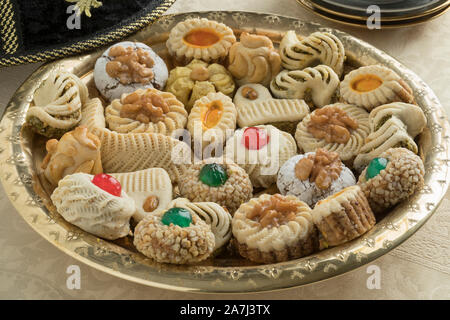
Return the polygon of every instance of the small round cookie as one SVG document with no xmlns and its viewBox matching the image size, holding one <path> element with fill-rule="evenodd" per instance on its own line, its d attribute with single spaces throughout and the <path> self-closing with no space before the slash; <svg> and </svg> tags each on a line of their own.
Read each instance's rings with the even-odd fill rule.
<svg viewBox="0 0 450 320">
<path fill-rule="evenodd" d="M 387 104 L 393 102 L 399 102 L 414 103 L 414 95 L 412 90 L 403 79 L 392 70 L 386 67 L 379 65 L 363 66 L 352 71 L 346 75 L 340 86 L 340 93 L 343 100 L 348 103 L 363 107 L 369 111 L 380 105 Z"/>
<path fill-rule="evenodd" d="M 168 70 L 166 65 L 162 58 L 157 55 L 150 47 L 142 43 L 136 42 L 124 41 L 113 45 L 104 52 L 101 57 L 97 59 L 94 70 L 94 80 L 97 88 L 104 98 L 110 101 L 121 98 L 124 93 L 131 93 L 139 89 L 155 88 L 161 90 L 165 87 L 166 82 L 168 78 Z"/>
<path fill-rule="evenodd" d="M 365 168 L 359 177 L 358 184 L 369 201 L 370 205 L 375 213 L 379 213 L 389 208 L 406 199 L 422 188 L 424 184 L 424 176 L 425 172 L 423 163 L 419 156 L 404 148 L 391 148 L 381 154 L 370 162 L 367 168 Z"/>
<path fill-rule="evenodd" d="M 299 258 L 310 254 L 318 250 L 319 246 L 318 235 L 317 230 L 312 221 L 311 210 L 306 204 L 298 199 L 294 196 L 283 196 L 279 194 L 272 195 L 264 194 L 257 198 L 254 198 L 240 207 L 233 216 L 232 227 L 233 234 L 237 248 L 241 256 L 258 263 L 275 263 Z"/>
<path fill-rule="evenodd" d="M 181 196 L 188 199 L 193 202 L 215 202 L 222 206 L 226 207 L 229 212 L 233 214 L 241 204 L 247 201 L 251 198 L 253 189 L 249 176 L 242 168 L 230 160 L 222 158 L 209 158 L 203 160 L 199 163 L 195 163 L 189 166 L 181 177 L 179 184 L 179 189 Z"/>
<path fill-rule="evenodd" d="M 295 138 L 300 149 L 305 152 L 313 152 L 319 148 L 324 148 L 338 153 L 342 161 L 353 161 L 354 157 L 358 154 L 365 141 L 370 131 L 369 120 L 369 114 L 362 108 L 352 105 L 341 103 L 337 103 L 317 109 L 307 116 L 299 123 L 295 134 Z"/>
<path fill-rule="evenodd" d="M 139 89 L 129 94 L 122 95 L 121 99 L 114 99 L 111 103 L 105 110 L 105 117 L 107 125 L 110 129 L 119 133 L 139 133 L 143 132 L 154 133 L 158 133 L 170 136 L 175 130 L 184 128 L 187 122 L 188 114 L 183 105 L 173 94 L 150 88 L 148 89 Z"/>
<path fill-rule="evenodd" d="M 208 258 L 214 250 L 215 243 L 215 239 L 210 227 L 200 217 L 184 208 L 177 207 L 173 207 L 169 209 L 159 211 L 147 216 L 136 225 L 134 232 L 134 238 L 133 243 L 138 251 L 160 263 L 185 264 L 200 262 Z"/>
<path fill-rule="evenodd" d="M 315 152 L 311 152 L 301 155 L 297 155 L 291 158 L 283 164 L 278 173 L 277 180 L 277 186 L 282 195 L 293 195 L 310 206 L 313 207 L 319 201 L 345 188 L 356 184 L 356 180 L 351 170 L 342 163 L 337 153 L 328 151 L 328 150 L 319 148 Z"/>
<path fill-rule="evenodd" d="M 337 193 L 330 196 L 325 199 L 318 202 L 315 206 L 311 213 L 315 224 L 319 230 L 323 239 L 325 246 L 336 246 L 352 240 L 360 236 L 370 230 L 375 225 L 376 220 L 367 199 L 359 186 L 355 185 L 346 188 Z"/>
<path fill-rule="evenodd" d="M 231 159 L 240 166 L 247 172 L 254 187 L 256 188 L 260 187 L 267 188 L 276 182 L 278 170 L 286 161 L 297 153 L 297 147 L 294 139 L 291 135 L 276 128 L 270 125 L 261 125 L 259 126 L 243 128 L 235 131 L 234 135 L 228 140 L 225 149 L 225 156 Z"/>
<path fill-rule="evenodd" d="M 59 214 L 67 221 L 75 225 L 85 231 L 109 240 L 114 240 L 128 235 L 130 231 L 129 221 L 135 210 L 135 205 L 133 200 L 122 190 L 119 182 L 110 176 L 103 174 L 92 175 L 83 173 L 77 173 L 68 175 L 58 182 L 58 186 L 51 195 L 51 199 Z"/>
<path fill-rule="evenodd" d="M 233 30 L 224 24 L 204 18 L 193 18 L 178 23 L 170 32 L 166 45 L 170 54 L 181 64 L 185 64 L 189 62 L 193 59 L 200 59 L 206 62 L 217 62 L 226 58 L 232 44 L 236 42 L 236 38 L 233 33 Z"/>
</svg>

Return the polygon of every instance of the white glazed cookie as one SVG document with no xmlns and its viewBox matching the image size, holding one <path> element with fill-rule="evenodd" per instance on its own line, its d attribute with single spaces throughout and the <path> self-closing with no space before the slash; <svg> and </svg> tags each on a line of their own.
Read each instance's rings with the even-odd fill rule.
<svg viewBox="0 0 450 320">
<path fill-rule="evenodd" d="M 257 198 L 253 198 L 248 202 L 242 205 L 233 217 L 232 224 L 232 229 L 233 233 L 239 253 L 244 257 L 255 262 L 262 263 L 271 263 L 284 261 L 298 258 L 313 253 L 318 247 L 318 242 L 317 231 L 312 221 L 311 210 L 305 203 L 299 200 L 294 196 L 282 196 L 278 194 L 274 195 L 264 194 Z"/>
<path fill-rule="evenodd" d="M 240 42 L 237 42 L 231 47 L 229 55 L 229 64 L 228 69 L 235 78 L 238 85 L 241 85 L 249 83 L 259 83 L 265 86 L 267 86 L 275 75 L 280 71 L 281 65 L 280 55 L 274 47 L 272 41 L 266 36 L 249 34 L 247 31 L 240 34 Z"/>
<path fill-rule="evenodd" d="M 308 106 L 303 99 L 274 99 L 267 88 L 260 84 L 246 84 L 239 88 L 237 91 L 233 101 L 237 110 L 237 122 L 240 128 L 245 127 L 270 123 L 283 122 L 297 122 L 302 120 L 310 111 Z"/>
<path fill-rule="evenodd" d="M 366 138 L 370 132 L 369 119 L 369 114 L 362 108 L 352 105 L 341 103 L 337 103 L 317 109 L 307 116 L 298 124 L 295 136 L 299 148 L 305 152 L 313 152 L 319 148 L 324 148 L 338 153 L 342 161 L 352 160 L 360 151 L 364 144 Z M 329 142 L 324 138 L 315 137 L 309 130 L 311 119 L 319 115 L 320 113 L 330 111 L 326 108 L 339 109 L 348 117 L 349 117 L 358 124 L 356 129 L 347 128 L 347 135 L 348 140 L 344 143 L 336 142 Z M 342 138 L 341 130 L 333 132 L 335 124 L 329 119 L 324 124 L 329 125 L 331 135 L 334 138 Z"/>
<path fill-rule="evenodd" d="M 101 152 L 100 153 L 101 144 L 100 140 L 94 134 L 90 133 L 86 127 L 77 127 L 72 131 L 68 132 L 62 136 L 60 140 L 52 139 L 47 141 L 46 146 L 47 154 L 43 161 L 41 166 L 44 171 L 44 175 L 49 182 L 55 187 L 61 179 L 67 175 L 80 172 L 92 174 L 102 173 Z"/>
<path fill-rule="evenodd" d="M 375 107 L 393 102 L 397 102 L 414 103 L 414 97 L 412 89 L 408 86 L 406 82 L 392 70 L 386 67 L 379 65 L 363 66 L 352 71 L 346 75 L 340 86 L 340 93 L 343 100 L 348 103 L 363 107 L 370 111 Z"/>
<path fill-rule="evenodd" d="M 200 59 L 206 62 L 219 61 L 223 59 L 227 56 L 231 46 L 237 41 L 232 30 L 225 24 L 203 18 L 188 19 L 178 23 L 170 32 L 166 45 L 170 54 L 178 60 L 186 63 L 194 59 Z"/>
<path fill-rule="evenodd" d="M 267 188 L 276 182 L 277 174 L 279 169 L 286 161 L 297 153 L 297 147 L 294 138 L 289 134 L 278 129 L 271 125 L 261 125 L 259 126 L 243 128 L 235 131 L 233 137 L 228 140 L 225 149 L 225 156 L 231 159 L 242 167 L 247 172 L 254 187 L 262 187 Z"/>
<path fill-rule="evenodd" d="M 158 210 L 162 210 L 168 208 L 169 204 L 172 200 L 172 184 L 168 174 L 163 168 L 150 168 L 144 170 L 128 173 L 111 173 L 110 175 L 117 179 L 128 196 L 134 200 L 136 207 L 136 211 L 133 216 L 135 221 L 140 221 L 147 215 Z"/>
<path fill-rule="evenodd" d="M 315 107 L 321 107 L 330 104 L 335 96 L 340 83 L 338 75 L 333 70 L 333 69 L 325 65 L 320 65 L 315 67 L 309 67 L 302 70 L 291 70 L 293 71 L 284 70 L 277 75 L 272 81 L 270 85 L 271 90 L 275 97 L 280 98 L 299 99 L 303 99 L 308 102 L 312 102 Z"/>
<path fill-rule="evenodd" d="M 87 127 L 90 132 L 95 128 L 106 128 L 106 123 L 104 113 L 104 109 L 101 100 L 98 98 L 94 98 L 86 102 L 81 111 L 82 116 L 80 121 L 79 126 L 83 126 Z"/>
<path fill-rule="evenodd" d="M 116 44 L 107 49 L 96 62 L 94 70 L 94 76 L 95 84 L 100 93 L 108 100 L 120 99 L 123 93 L 131 93 L 138 89 L 142 89 L 153 88 L 162 90 L 166 83 L 168 76 L 168 70 L 166 65 L 162 58 L 157 55 L 151 48 L 143 43 L 137 42 L 124 41 Z M 132 63 L 128 66 L 125 62 L 130 56 L 139 54 L 146 54 L 146 57 L 136 57 L 137 60 Z M 116 75 L 111 72 L 111 66 L 123 72 Z M 124 48 L 126 51 L 129 47 L 130 52 L 122 52 L 123 50 L 117 52 L 119 47 Z M 114 54 L 118 56 L 112 56 L 111 49 Z M 117 62 L 118 66 L 114 66 Z"/>
<path fill-rule="evenodd" d="M 323 64 L 332 68 L 340 78 L 343 71 L 343 66 L 345 59 L 345 50 L 341 41 L 335 35 L 325 32 L 316 32 L 301 40 L 299 40 L 294 30 L 290 30 L 284 36 L 280 44 L 280 53 L 283 67 L 289 70 L 301 70 L 314 64 Z"/>
<path fill-rule="evenodd" d="M 53 71 L 43 83 L 35 92 L 33 98 L 33 102 L 26 114 L 26 123 L 37 133 L 50 138 L 59 138 L 65 133 L 71 130 L 78 125 L 81 119 L 81 108 L 88 98 L 88 90 L 85 84 L 75 75 L 71 73 L 60 71 Z"/>
<path fill-rule="evenodd" d="M 120 197 L 111 194 L 92 183 L 93 176 L 85 173 L 76 173 L 65 177 L 61 180 L 51 196 L 53 203 L 56 207 L 59 214 L 67 221 L 77 226 L 85 231 L 106 239 L 112 240 L 127 236 L 130 231 L 129 221 L 135 210 L 134 201 L 128 197 L 126 193 L 122 191 Z"/>
<path fill-rule="evenodd" d="M 232 220 L 231 214 L 223 207 L 213 202 L 191 202 L 185 198 L 177 198 L 170 202 L 168 208 L 177 207 L 185 208 L 191 212 L 191 214 L 196 214 L 210 226 L 211 230 L 215 237 L 215 244 L 214 251 L 215 251 L 226 245 L 230 239 L 232 234 L 231 224 Z"/>
<path fill-rule="evenodd" d="M 114 99 L 111 103 L 105 110 L 106 121 L 109 128 L 114 131 L 121 133 L 138 133 L 143 132 L 160 133 L 166 135 L 171 135 L 173 131 L 184 128 L 187 122 L 187 118 L 188 114 L 183 105 L 172 93 L 160 91 L 156 89 L 151 88 L 149 89 L 139 89 L 132 93 L 123 95 L 121 99 Z"/>
</svg>

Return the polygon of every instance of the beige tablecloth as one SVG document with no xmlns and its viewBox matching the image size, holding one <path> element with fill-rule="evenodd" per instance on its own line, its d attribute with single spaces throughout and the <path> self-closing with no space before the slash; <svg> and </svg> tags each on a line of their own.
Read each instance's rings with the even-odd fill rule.
<svg viewBox="0 0 450 320">
<path fill-rule="evenodd" d="M 427 299 L 450 299 L 450 192 L 433 217 L 413 236 L 394 250 L 368 265 L 334 278 L 302 287 L 269 293 L 238 295 L 212 295 L 183 293 L 148 287 L 116 278 L 87 266 L 63 253 L 32 230 L 11 205 L 3 189 L 0 187 L 1 222 L 0 227 L 0 299 L 7 299 L 221 299 Z M 306 11 L 293 0 L 230 0 L 226 1 L 212 0 L 178 0 L 167 13 L 194 11 L 217 10 L 241 10 L 267 12 L 298 17 L 307 21 L 315 21 L 327 26 L 338 28 L 363 39 L 395 57 L 423 78 L 432 88 L 449 114 L 450 91 L 448 87 L 450 82 L 450 13 L 423 25 L 395 30 L 377 31 L 361 30 L 329 22 Z M 25 65 L 0 70 L 0 115 L 15 90 L 38 65 Z M 81 289 L 68 289 L 66 283 L 68 276 L 66 272 L 69 265 L 79 265 L 81 273 Z M 371 264 L 379 267 L 381 280 L 379 289 L 369 289 L 366 282 L 370 275 L 367 269 Z"/>
</svg>

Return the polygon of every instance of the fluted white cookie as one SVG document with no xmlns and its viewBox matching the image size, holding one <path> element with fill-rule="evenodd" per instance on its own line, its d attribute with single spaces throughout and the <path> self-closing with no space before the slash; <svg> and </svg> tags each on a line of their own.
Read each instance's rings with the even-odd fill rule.
<svg viewBox="0 0 450 320">
<path fill-rule="evenodd" d="M 95 128 L 106 128 L 106 123 L 104 113 L 104 109 L 101 100 L 98 98 L 94 98 L 86 102 L 87 103 L 82 107 L 81 114 L 82 116 L 80 121 L 79 126 L 83 126 L 87 127 L 90 132 Z"/>
</svg>

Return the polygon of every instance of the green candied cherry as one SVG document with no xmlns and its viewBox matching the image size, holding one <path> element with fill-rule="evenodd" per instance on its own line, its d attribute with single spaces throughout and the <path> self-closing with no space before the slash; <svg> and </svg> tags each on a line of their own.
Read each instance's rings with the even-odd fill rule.
<svg viewBox="0 0 450 320">
<path fill-rule="evenodd" d="M 372 178 L 376 176 L 383 170 L 386 168 L 388 161 L 386 158 L 374 158 L 369 164 L 366 171 L 366 180 L 370 180 Z"/>
<path fill-rule="evenodd" d="M 165 225 L 170 226 L 168 225 L 173 224 L 182 227 L 187 227 L 191 224 L 192 220 L 192 216 L 188 210 L 184 208 L 175 207 L 166 211 L 163 215 L 161 219 L 161 222 Z"/>
<path fill-rule="evenodd" d="M 225 167 L 219 164 L 215 163 L 210 163 L 212 164 L 208 164 L 204 165 L 200 171 L 199 176 L 199 180 L 206 185 L 207 185 L 211 187 L 217 187 L 221 186 L 228 180 L 228 176 Z"/>
</svg>

